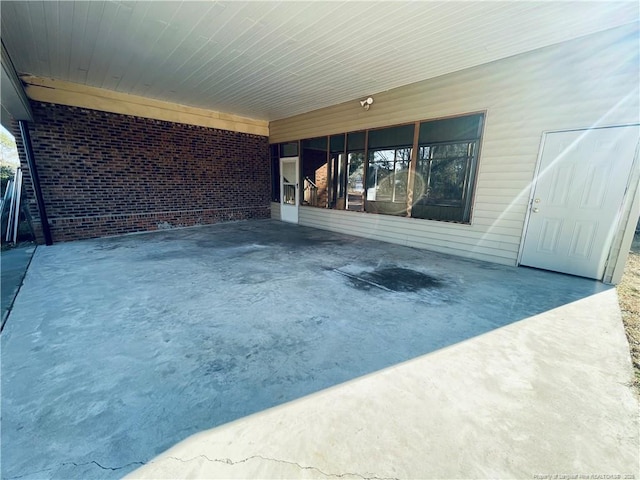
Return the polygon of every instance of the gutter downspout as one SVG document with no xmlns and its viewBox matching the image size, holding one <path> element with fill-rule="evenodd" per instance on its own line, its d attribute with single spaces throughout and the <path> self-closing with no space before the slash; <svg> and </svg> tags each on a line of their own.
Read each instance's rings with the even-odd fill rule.
<svg viewBox="0 0 640 480">
<path fill-rule="evenodd" d="M 49 246 L 53 244 L 51 233 L 47 216 L 38 173 L 32 148 L 30 136 L 27 124 L 24 120 L 19 120 L 19 126 L 26 155 L 33 186 L 35 192 L 45 243 L 45 244 Z"/>
</svg>

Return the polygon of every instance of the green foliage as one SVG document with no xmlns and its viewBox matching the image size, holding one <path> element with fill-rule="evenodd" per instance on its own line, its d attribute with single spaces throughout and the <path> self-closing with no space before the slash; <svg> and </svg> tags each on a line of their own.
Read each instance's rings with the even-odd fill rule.
<svg viewBox="0 0 640 480">
<path fill-rule="evenodd" d="M 0 191 L 4 194 L 8 181 L 13 179 L 15 174 L 15 167 L 8 165 L 0 165 L 0 181 L 1 187 Z"/>
<path fill-rule="evenodd" d="M 15 173 L 15 168 L 12 167 L 7 165 L 1 165 L 0 168 L 0 178 L 5 179 L 12 179 Z"/>
<path fill-rule="evenodd" d="M 0 130 L 0 193 L 3 195 L 8 181 L 14 178 L 16 168 L 19 164 L 18 154 L 15 141 L 13 137 L 3 126 Z"/>
<path fill-rule="evenodd" d="M 13 166 L 14 170 L 19 164 L 19 160 L 16 144 L 14 139 L 7 130 L 2 127 L 0 130 L 0 165 L 7 166 L 5 165 Z"/>
</svg>

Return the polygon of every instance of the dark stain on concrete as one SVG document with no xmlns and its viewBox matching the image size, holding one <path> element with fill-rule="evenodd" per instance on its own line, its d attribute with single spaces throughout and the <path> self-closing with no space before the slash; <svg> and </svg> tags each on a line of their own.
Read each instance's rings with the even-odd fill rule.
<svg viewBox="0 0 640 480">
<path fill-rule="evenodd" d="M 357 275 L 347 273 L 337 270 L 336 271 L 349 279 L 351 286 L 363 290 L 369 290 L 376 288 L 389 291 L 400 292 L 416 292 L 420 290 L 427 289 L 441 288 L 444 285 L 442 281 L 430 275 L 410 269 L 398 267 L 387 267 L 383 268 L 379 268 L 369 272 L 363 272 Z"/>
</svg>

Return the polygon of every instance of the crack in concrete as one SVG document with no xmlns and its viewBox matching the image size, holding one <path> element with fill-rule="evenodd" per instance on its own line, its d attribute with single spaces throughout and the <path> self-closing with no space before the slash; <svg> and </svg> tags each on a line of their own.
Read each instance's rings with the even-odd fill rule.
<svg viewBox="0 0 640 480">
<path fill-rule="evenodd" d="M 76 467 L 80 467 L 89 465 L 94 464 L 101 469 L 115 471 L 123 469 L 128 467 L 132 465 L 145 465 L 145 462 L 131 462 L 125 465 L 117 467 L 110 467 L 101 465 L 98 461 L 93 460 L 88 462 L 83 463 L 69 462 L 65 462 L 61 464 L 57 467 L 56 471 L 65 466 L 72 465 Z M 40 470 L 23 474 L 21 475 L 10 477 L 6 477 L 6 480 L 14 480 L 38 474 L 43 472 L 52 471 L 55 467 L 51 467 Z"/>
<path fill-rule="evenodd" d="M 254 459 L 259 459 L 267 461 L 281 463 L 295 466 L 302 470 L 313 470 L 329 478 L 342 478 L 350 476 L 360 478 L 364 480 L 400 480 L 395 477 L 387 477 L 367 476 L 356 473 L 328 473 L 321 470 L 317 467 L 311 466 L 304 466 L 298 463 L 284 460 L 266 457 L 259 455 L 253 455 L 238 461 L 234 461 L 228 458 L 220 459 L 213 459 L 204 454 L 199 455 L 185 460 L 174 456 L 164 457 L 185 463 L 192 461 L 198 458 L 203 458 L 210 462 L 223 463 L 229 465 L 236 465 L 244 463 Z"/>
<path fill-rule="evenodd" d="M 126 468 L 132 465 L 145 465 L 145 462 L 131 462 L 125 465 L 117 467 L 107 467 L 102 465 L 93 459 L 92 461 L 78 464 L 73 462 L 64 463 L 60 466 L 73 465 L 78 467 L 93 464 L 104 470 L 108 470 L 115 471 Z"/>
</svg>

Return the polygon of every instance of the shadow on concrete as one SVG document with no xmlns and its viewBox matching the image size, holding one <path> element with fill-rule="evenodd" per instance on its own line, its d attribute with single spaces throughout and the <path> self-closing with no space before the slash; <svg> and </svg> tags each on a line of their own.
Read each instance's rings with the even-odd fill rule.
<svg viewBox="0 0 640 480">
<path fill-rule="evenodd" d="M 0 322 L 0 332 L 2 331 L 16 296 L 19 290 L 36 247 L 34 244 L 26 244 L 10 249 L 2 250 L 0 259 L 1 273 L 1 293 L 2 315 Z"/>
<path fill-rule="evenodd" d="M 451 345 L 608 289 L 599 282 L 536 270 L 502 266 L 271 221 L 255 221 L 54 245 L 37 251 L 2 338 L 3 478 L 14 478 L 28 473 L 40 477 L 120 477 L 188 436 Z"/>
<path fill-rule="evenodd" d="M 619 476 L 632 478 L 639 467 L 638 400 L 628 382 L 632 375 L 615 290 L 602 292 L 416 358 L 191 436 L 129 474 L 131 479 L 190 478 L 341 478 L 366 479 L 533 478 L 541 472 L 580 472 L 577 477 L 597 477 L 599 471 L 620 472 Z"/>
</svg>

